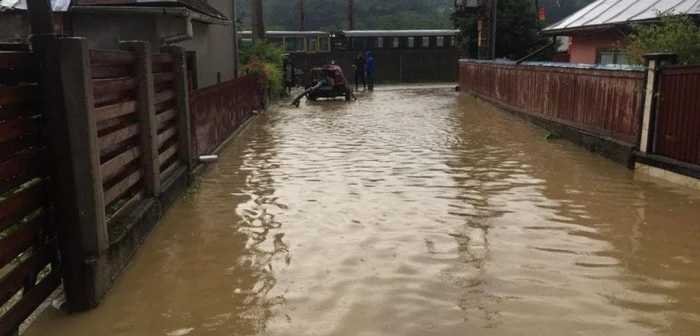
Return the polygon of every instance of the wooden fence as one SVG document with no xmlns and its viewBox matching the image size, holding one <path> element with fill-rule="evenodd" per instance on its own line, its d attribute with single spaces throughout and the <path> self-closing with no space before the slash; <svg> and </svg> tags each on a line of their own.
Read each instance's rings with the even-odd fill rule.
<svg viewBox="0 0 700 336">
<path fill-rule="evenodd" d="M 700 94 L 700 67 L 676 66 L 661 68 L 659 79 L 658 92 L 658 103 L 655 115 L 655 128 L 652 154 L 656 154 L 687 163 L 700 166 Z"/>
<path fill-rule="evenodd" d="M 39 105 L 41 97 L 37 83 L 38 77 L 37 64 L 29 51 L 0 51 L 0 307 L 0 335 L 8 335 L 17 331 L 20 325 L 61 283 L 59 268 L 58 247 L 50 209 L 52 204 L 47 183 L 49 164 L 46 147 L 45 120 Z"/>
<path fill-rule="evenodd" d="M 210 154 L 221 145 L 247 120 L 253 116 L 254 109 L 262 107 L 262 95 L 256 84 L 256 80 L 252 75 L 229 81 L 192 92 L 190 96 L 190 116 L 192 149 L 195 156 Z"/>
<path fill-rule="evenodd" d="M 460 61 L 460 87 L 481 97 L 510 109 L 595 134 L 599 136 L 612 138 L 631 145 L 636 144 L 639 126 L 640 110 L 645 73 L 640 69 L 614 70 L 610 69 L 508 64 L 474 61 Z"/>
</svg>

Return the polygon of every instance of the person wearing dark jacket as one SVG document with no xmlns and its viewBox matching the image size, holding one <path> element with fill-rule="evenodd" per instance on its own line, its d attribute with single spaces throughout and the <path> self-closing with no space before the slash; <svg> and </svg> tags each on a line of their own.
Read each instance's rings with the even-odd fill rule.
<svg viewBox="0 0 700 336">
<path fill-rule="evenodd" d="M 294 69 L 293 65 L 289 56 L 287 56 L 284 60 L 284 69 L 285 89 L 290 93 L 292 92 L 291 91 L 294 86 Z"/>
<path fill-rule="evenodd" d="M 367 79 L 367 83 L 369 90 L 369 91 L 373 91 L 374 87 L 374 80 L 375 66 L 374 59 L 373 55 L 371 51 L 367 51 L 366 65 Z"/>
<path fill-rule="evenodd" d="M 366 61 L 362 53 L 358 53 L 355 60 L 353 65 L 355 84 L 355 90 L 358 91 L 359 89 L 359 84 L 361 80 L 363 86 L 363 90 L 367 89 L 365 74 L 366 70 Z"/>
</svg>

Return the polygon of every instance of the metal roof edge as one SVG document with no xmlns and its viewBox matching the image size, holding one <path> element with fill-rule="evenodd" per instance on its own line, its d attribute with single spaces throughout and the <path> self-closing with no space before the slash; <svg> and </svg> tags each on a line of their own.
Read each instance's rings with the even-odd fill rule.
<svg viewBox="0 0 700 336">
<path fill-rule="evenodd" d="M 518 66 L 535 66 L 557 68 L 580 69 L 603 70 L 611 70 L 635 72 L 645 71 L 646 67 L 642 65 L 621 65 L 617 64 L 613 65 L 571 63 L 549 62 L 522 62 Z M 458 61 L 462 63 L 490 64 L 497 65 L 517 65 L 517 61 L 505 60 L 484 60 L 463 58 Z"/>
<path fill-rule="evenodd" d="M 195 11 L 185 6 L 179 7 L 160 7 L 138 6 L 118 6 L 120 5 L 108 6 L 80 5 L 74 5 L 69 8 L 69 11 L 80 13 L 130 13 L 155 14 L 172 15 L 178 17 L 189 17 L 195 21 L 212 24 L 216 24 L 228 26 L 233 23 L 229 20 L 225 20 L 206 14 Z"/>
</svg>

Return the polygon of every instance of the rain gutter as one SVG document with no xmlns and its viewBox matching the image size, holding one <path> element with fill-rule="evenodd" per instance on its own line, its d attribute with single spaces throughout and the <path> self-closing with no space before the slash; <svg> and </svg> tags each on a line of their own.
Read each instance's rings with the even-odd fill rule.
<svg viewBox="0 0 700 336">
<path fill-rule="evenodd" d="M 231 20 L 226 20 L 195 12 L 187 8 L 155 7 L 129 6 L 93 6 L 73 6 L 69 11 L 81 13 L 129 13 L 152 14 L 160 14 L 173 16 L 192 20 L 205 23 L 222 25 L 227 26 L 232 24 Z"/>
</svg>

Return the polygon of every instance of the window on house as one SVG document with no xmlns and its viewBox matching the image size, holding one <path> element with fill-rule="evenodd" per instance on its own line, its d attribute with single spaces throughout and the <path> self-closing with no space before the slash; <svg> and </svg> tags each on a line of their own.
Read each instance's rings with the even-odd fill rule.
<svg viewBox="0 0 700 336">
<path fill-rule="evenodd" d="M 408 37 L 408 48 L 414 48 L 414 37 Z"/>
<path fill-rule="evenodd" d="M 319 51 L 323 52 L 327 52 L 330 51 L 330 38 L 328 37 L 319 37 Z"/>
<path fill-rule="evenodd" d="M 285 41 L 285 51 L 290 52 L 292 52 L 303 51 L 304 43 L 303 39 L 301 38 L 286 38 Z"/>
<path fill-rule="evenodd" d="M 457 42 L 457 37 L 455 36 L 451 36 L 450 39 L 450 45 L 451 47 L 455 47 Z"/>
<path fill-rule="evenodd" d="M 597 63 L 605 65 L 608 64 L 629 64 L 628 57 L 626 53 L 621 52 L 613 50 L 599 50 L 597 53 Z"/>
<path fill-rule="evenodd" d="M 392 43 L 392 47 L 395 48 L 399 48 L 399 39 L 398 37 L 394 37 Z"/>
<path fill-rule="evenodd" d="M 439 47 L 444 47 L 444 37 L 442 36 L 438 36 L 436 39 L 436 46 Z"/>
<path fill-rule="evenodd" d="M 316 46 L 316 37 L 308 37 L 307 40 L 307 52 L 315 52 L 317 51 Z"/>
<path fill-rule="evenodd" d="M 428 37 L 422 37 L 422 47 L 429 47 L 430 45 L 430 38 Z"/>
<path fill-rule="evenodd" d="M 378 37 L 376 40 L 376 46 L 374 47 L 379 48 L 383 48 L 383 37 Z"/>
<path fill-rule="evenodd" d="M 269 38 L 267 39 L 270 44 L 280 47 L 281 48 L 282 46 L 283 48 L 284 42 L 283 38 Z"/>
</svg>

